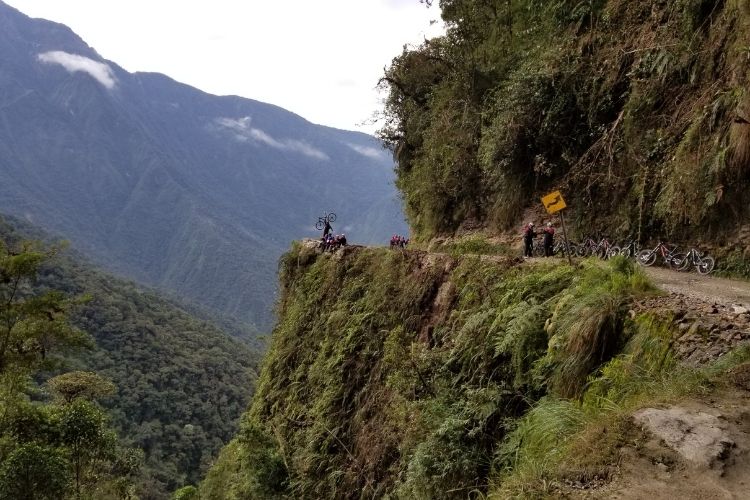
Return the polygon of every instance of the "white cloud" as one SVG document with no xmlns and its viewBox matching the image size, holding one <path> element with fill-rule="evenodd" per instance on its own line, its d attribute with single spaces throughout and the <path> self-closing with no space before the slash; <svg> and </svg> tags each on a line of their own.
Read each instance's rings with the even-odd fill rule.
<svg viewBox="0 0 750 500">
<path fill-rule="evenodd" d="M 72 73 L 81 71 L 88 74 L 108 89 L 112 89 L 116 85 L 116 80 L 113 72 L 110 67 L 106 64 L 98 62 L 84 56 L 69 53 L 62 51 L 50 51 L 38 55 L 38 60 L 44 63 L 53 64 L 58 64 L 64 67 L 68 72 Z"/>
<path fill-rule="evenodd" d="M 382 109 L 382 97 L 376 87 L 385 67 L 402 51 L 404 44 L 419 44 L 426 38 L 445 34 L 442 22 L 430 23 L 440 19 L 439 1 L 435 0 L 430 9 L 417 0 L 296 0 L 284 1 L 252 0 L 174 1 L 130 0 L 126 2 L 69 0 L 2 0 L 29 15 L 67 24 L 103 56 L 129 71 L 150 71 L 159 72 L 213 94 L 242 96 L 279 105 L 313 122 L 343 129 L 356 129 L 372 133 L 383 124 L 369 119 L 374 112 Z M 175 5 L 179 5 L 179 22 L 175 22 Z M 137 26 L 137 36 L 133 36 L 133 26 Z"/>
<path fill-rule="evenodd" d="M 215 123 L 220 126 L 235 132 L 235 139 L 244 142 L 251 140 L 257 143 L 261 143 L 276 149 L 296 152 L 307 156 L 321 160 L 329 160 L 330 158 L 322 151 L 305 142 L 291 139 L 284 139 L 280 140 L 276 139 L 260 129 L 251 126 L 252 118 L 249 116 L 237 119 L 227 118 L 219 118 L 215 119 Z"/>
<path fill-rule="evenodd" d="M 362 146 L 350 143 L 346 143 L 346 145 L 355 151 L 363 156 L 370 158 L 377 159 L 381 159 L 385 156 L 385 151 L 372 147 Z"/>
</svg>

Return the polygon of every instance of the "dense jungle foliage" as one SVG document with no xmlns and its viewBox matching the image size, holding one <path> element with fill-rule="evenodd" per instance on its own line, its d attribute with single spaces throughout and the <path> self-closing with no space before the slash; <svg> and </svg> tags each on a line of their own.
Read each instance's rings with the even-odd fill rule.
<svg viewBox="0 0 750 500">
<path fill-rule="evenodd" d="M 529 462 L 562 456 L 558 444 L 585 427 L 588 416 L 626 407 L 629 396 L 655 390 L 664 373 L 679 381 L 669 350 L 671 334 L 656 318 L 628 315 L 630 299 L 654 292 L 645 276 L 628 261 L 586 262 L 581 269 L 557 263 L 521 266 L 504 257 L 464 257 L 381 250 L 353 250 L 339 258 L 297 246 L 280 263 L 283 289 L 279 320 L 258 384 L 256 396 L 236 438 L 224 450 L 200 488 L 201 498 L 465 498 L 478 492 L 498 494 L 518 481 L 528 486 Z M 528 421 L 546 415 L 545 428 Z"/>
<path fill-rule="evenodd" d="M 750 95 L 748 91 L 750 60 L 750 3 L 740 0 L 439 0 L 447 30 L 445 36 L 425 41 L 421 46 L 405 48 L 388 69 L 380 84 L 389 92 L 380 133 L 397 158 L 398 186 L 403 194 L 410 224 L 421 239 L 452 232 L 467 221 L 500 230 L 519 222 L 524 208 L 538 204 L 539 195 L 550 189 L 562 189 L 580 225 L 645 238 L 668 236 L 674 239 L 720 233 L 747 220 L 747 204 L 742 201 L 750 179 Z"/>
<path fill-rule="evenodd" d="M 91 341 L 87 335 L 69 324 L 70 311 L 81 302 L 56 290 L 43 290 L 32 286 L 45 261 L 55 252 L 28 242 L 12 244 L 0 240 L 0 499 L 17 500 L 79 498 L 130 498 L 134 491 L 134 480 L 142 461 L 141 450 L 126 447 L 119 441 L 107 415 L 96 400 L 113 392 L 115 388 L 111 382 L 92 372 L 68 372 L 48 380 L 43 392 L 32 380 L 42 371 L 60 368 L 65 353 L 85 347 Z"/>
<path fill-rule="evenodd" d="M 185 484 L 196 483 L 221 448 L 236 432 L 239 418 L 252 395 L 257 353 L 209 323 L 191 316 L 174 303 L 131 283 L 100 272 L 66 252 L 59 252 L 40 264 L 34 278 L 31 290 L 87 299 L 70 309 L 70 321 L 77 331 L 84 332 L 92 336 L 88 348 L 66 356 L 62 367 L 93 372 L 112 380 L 117 391 L 100 399 L 101 406 L 107 410 L 111 424 L 127 446 L 142 450 L 144 456 L 138 474 L 132 478 L 135 485 L 133 490 L 141 499 L 167 498 L 170 492 Z M 19 246 L 31 231 L 39 238 L 40 234 L 13 219 L 7 219 L 0 227 L 0 236 L 10 249 Z M 41 382 L 60 372 L 59 363 L 38 373 L 34 380 Z"/>
</svg>

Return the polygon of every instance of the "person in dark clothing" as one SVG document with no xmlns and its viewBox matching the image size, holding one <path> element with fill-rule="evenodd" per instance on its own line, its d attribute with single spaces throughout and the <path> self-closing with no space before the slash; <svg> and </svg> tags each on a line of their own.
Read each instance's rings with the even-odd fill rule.
<svg viewBox="0 0 750 500">
<path fill-rule="evenodd" d="M 332 231 L 332 227 L 330 224 L 329 220 L 326 217 L 325 223 L 324 232 L 323 234 L 324 238 L 328 236 L 331 232 Z"/>
<path fill-rule="evenodd" d="M 523 232 L 524 244 L 525 244 L 524 255 L 526 257 L 533 257 L 533 242 L 536 235 L 533 222 L 529 222 L 525 227 Z"/>
<path fill-rule="evenodd" d="M 544 246 L 545 257 L 552 257 L 553 253 L 554 239 L 555 229 L 549 221 L 543 231 L 543 236 L 544 238 L 543 242 Z"/>
</svg>

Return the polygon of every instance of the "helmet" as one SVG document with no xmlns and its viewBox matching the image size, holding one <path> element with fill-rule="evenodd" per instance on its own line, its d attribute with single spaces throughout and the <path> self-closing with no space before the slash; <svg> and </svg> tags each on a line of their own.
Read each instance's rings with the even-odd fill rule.
<svg viewBox="0 0 750 500">
<path fill-rule="evenodd" d="M 529 222 L 529 224 L 528 225 L 532 227 L 534 226 L 534 223 L 533 222 Z"/>
<path fill-rule="evenodd" d="M 552 227 L 552 222 L 548 222 L 547 225 L 547 227 Z"/>
</svg>

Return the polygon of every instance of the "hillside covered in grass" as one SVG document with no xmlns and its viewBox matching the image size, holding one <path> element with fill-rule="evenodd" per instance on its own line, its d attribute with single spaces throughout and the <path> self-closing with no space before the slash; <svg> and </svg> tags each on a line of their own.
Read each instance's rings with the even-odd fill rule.
<svg viewBox="0 0 750 500">
<path fill-rule="evenodd" d="M 170 492 L 182 485 L 196 482 L 224 444 L 230 440 L 237 428 L 238 420 L 251 397 L 258 357 L 257 352 L 205 320 L 194 317 L 177 304 L 149 290 L 99 271 L 68 250 L 58 253 L 40 269 L 34 284 L 35 292 L 57 291 L 67 296 L 85 299 L 71 313 L 71 324 L 93 337 L 94 346 L 67 359 L 65 368 L 92 371 L 112 380 L 116 388 L 115 394 L 102 401 L 112 418 L 112 424 L 125 443 L 144 452 L 145 458 L 135 489 L 141 499 L 168 498 Z M 0 225 L 0 238 L 11 250 L 25 240 L 46 238 L 43 233 L 15 219 L 7 218 Z M 41 383 L 55 372 L 38 377 Z"/>
<path fill-rule="evenodd" d="M 632 312 L 633 301 L 656 293 L 643 274 L 624 258 L 605 264 L 593 260 L 575 268 L 561 263 L 528 265 L 503 257 L 450 256 L 417 252 L 393 252 L 382 249 L 355 249 L 336 255 L 320 254 L 299 244 L 282 259 L 280 316 L 252 404 L 243 418 L 238 436 L 227 446 L 201 486 L 201 498 L 467 498 L 483 493 L 506 499 L 523 491 L 543 491 L 555 480 L 578 480 L 611 467 L 613 452 L 632 428 L 625 416 L 636 402 L 661 401 L 702 388 L 710 379 L 702 372 L 683 369 L 674 361 L 671 317 Z M 591 441 L 589 450 L 573 437 L 592 430 L 590 423 L 606 421 L 611 434 Z"/>
<path fill-rule="evenodd" d="M 412 227 L 422 239 L 453 232 L 462 225 L 500 230 L 518 224 L 525 208 L 539 205 L 539 194 L 561 188 L 576 217 L 573 226 L 589 231 L 606 228 L 608 234 L 633 235 L 642 239 L 661 237 L 714 240 L 724 244 L 749 217 L 743 198 L 750 179 L 750 106 L 749 83 L 750 7 L 740 0 L 439 0 L 447 35 L 404 50 L 387 70 L 381 84 L 389 92 L 381 135 L 396 154 L 398 182 Z"/>
</svg>

